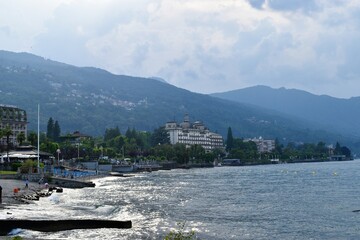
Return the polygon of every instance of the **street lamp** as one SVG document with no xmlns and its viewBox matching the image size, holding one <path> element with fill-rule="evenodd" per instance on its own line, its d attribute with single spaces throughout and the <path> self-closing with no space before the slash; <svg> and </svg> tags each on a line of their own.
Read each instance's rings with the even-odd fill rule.
<svg viewBox="0 0 360 240">
<path fill-rule="evenodd" d="M 58 165 L 60 165 L 59 162 L 59 156 L 61 152 L 61 150 L 59 149 L 56 150 L 58 159 Z"/>
<path fill-rule="evenodd" d="M 101 156 L 101 158 L 102 160 L 104 155 L 103 154 L 103 146 L 100 146 Z"/>
<path fill-rule="evenodd" d="M 78 162 L 79 160 L 79 151 L 80 143 L 77 143 L 78 150 L 77 148 L 78 152 L 77 153 L 78 156 L 77 157 Z"/>
</svg>

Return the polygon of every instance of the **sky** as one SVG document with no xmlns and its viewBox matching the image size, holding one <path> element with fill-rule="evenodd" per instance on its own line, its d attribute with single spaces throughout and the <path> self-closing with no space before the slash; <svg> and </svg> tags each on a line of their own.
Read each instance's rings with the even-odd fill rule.
<svg viewBox="0 0 360 240">
<path fill-rule="evenodd" d="M 28 52 L 50 59 L 78 66 L 91 66 L 101 68 L 116 74 L 144 77 L 159 77 L 176 86 L 200 93 L 223 92 L 258 85 L 264 85 L 276 88 L 284 87 L 304 90 L 319 95 L 323 94 L 343 98 L 360 96 L 360 0 L 126 0 L 0 0 L 0 49 L 17 52 Z"/>
</svg>

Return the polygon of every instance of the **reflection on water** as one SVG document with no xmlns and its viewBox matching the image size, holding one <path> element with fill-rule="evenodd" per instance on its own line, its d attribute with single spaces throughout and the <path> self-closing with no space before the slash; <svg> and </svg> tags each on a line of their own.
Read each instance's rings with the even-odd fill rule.
<svg viewBox="0 0 360 240">
<path fill-rule="evenodd" d="M 351 211 L 360 209 L 359 181 L 360 161 L 346 162 L 315 163 L 307 164 L 292 164 L 246 167 L 223 167 L 219 168 L 163 171 L 141 174 L 131 178 L 108 177 L 96 180 L 96 188 L 74 189 L 65 189 L 63 193 L 56 193 L 51 197 L 30 205 L 17 206 L 12 211 L 12 217 L 19 218 L 45 219 L 88 218 L 127 220 L 133 220 L 133 228 L 125 230 L 113 229 L 75 230 L 48 234 L 29 231 L 24 231 L 19 235 L 31 238 L 52 239 L 158 239 L 170 230 L 176 227 L 176 222 L 186 221 L 188 228 L 194 229 L 201 239 L 353 239 L 359 238 L 360 214 Z"/>
</svg>

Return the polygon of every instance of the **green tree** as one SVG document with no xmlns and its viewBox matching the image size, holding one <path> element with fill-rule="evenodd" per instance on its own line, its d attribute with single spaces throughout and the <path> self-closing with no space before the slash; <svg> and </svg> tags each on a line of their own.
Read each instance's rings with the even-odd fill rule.
<svg viewBox="0 0 360 240">
<path fill-rule="evenodd" d="M 323 158 L 327 157 L 328 153 L 328 148 L 326 147 L 326 143 L 322 142 L 318 142 L 318 144 L 316 146 L 316 153 L 317 157 Z"/>
<path fill-rule="evenodd" d="M 348 147 L 344 146 L 342 147 L 341 148 L 341 153 L 347 157 L 350 158 L 351 156 L 351 151 Z"/>
<path fill-rule="evenodd" d="M 50 140 L 49 138 L 48 140 L 46 133 L 42 132 L 41 131 L 39 139 L 40 143 L 46 142 Z"/>
<path fill-rule="evenodd" d="M 138 133 L 134 127 L 131 131 L 131 138 L 133 138 L 137 139 L 138 135 Z"/>
<path fill-rule="evenodd" d="M 210 152 L 206 153 L 202 156 L 202 158 L 203 162 L 208 163 L 213 163 L 215 158 L 216 158 L 216 155 L 214 153 Z"/>
<path fill-rule="evenodd" d="M 132 132 L 130 129 L 131 128 L 128 128 L 125 134 L 125 136 L 129 139 L 133 137 Z"/>
<path fill-rule="evenodd" d="M 25 132 L 21 132 L 17 135 L 16 139 L 17 137 L 17 143 L 18 141 L 19 145 L 23 145 L 21 144 L 25 141 L 26 137 L 24 133 Z"/>
<path fill-rule="evenodd" d="M 185 144 L 179 143 L 178 143 L 174 145 L 175 159 L 178 162 L 176 163 L 184 164 L 188 164 L 189 160 L 189 154 L 188 149 L 187 149 Z"/>
<path fill-rule="evenodd" d="M 229 151 L 227 152 L 231 151 L 231 150 L 233 147 L 233 142 L 234 140 L 231 127 L 228 127 L 227 137 L 226 144 L 226 151 Z"/>
<path fill-rule="evenodd" d="M 126 140 L 124 136 L 119 136 L 121 135 L 117 136 L 111 140 L 109 142 L 109 146 L 117 150 L 117 152 L 122 152 L 122 150 L 125 144 Z"/>
<path fill-rule="evenodd" d="M 46 137 L 49 139 L 53 140 L 54 138 L 54 122 L 52 118 L 53 117 L 50 117 L 47 124 L 47 128 Z"/>
<path fill-rule="evenodd" d="M 306 159 L 310 159 L 314 157 L 315 153 L 316 146 L 314 144 L 310 143 L 305 143 L 299 146 L 300 154 L 301 158 Z"/>
<path fill-rule="evenodd" d="M 158 145 L 159 144 L 170 144 L 170 138 L 168 133 L 165 129 L 165 127 L 160 127 L 156 129 L 155 129 L 152 135 L 151 136 L 151 145 L 154 146 Z"/>
<path fill-rule="evenodd" d="M 104 139 L 105 142 L 110 140 L 116 137 L 121 135 L 120 131 L 117 125 L 115 128 L 110 128 L 105 130 Z"/>
<path fill-rule="evenodd" d="M 196 160 L 202 162 L 202 160 L 205 160 L 204 155 L 205 157 L 205 149 L 200 145 L 194 144 L 196 145 L 191 145 L 189 149 L 189 153 L 191 161 L 192 160 Z"/>
<path fill-rule="evenodd" d="M 31 133 L 30 131 L 27 138 L 30 143 L 32 146 L 36 146 L 37 144 L 37 135 L 36 133 L 32 131 Z"/>
<path fill-rule="evenodd" d="M 61 130 L 60 126 L 57 120 L 56 120 L 54 125 L 53 132 L 53 140 L 57 142 L 60 140 Z"/>
<path fill-rule="evenodd" d="M 43 141 L 40 145 L 40 150 L 43 151 L 48 152 L 54 154 L 56 154 L 56 150 L 59 149 L 59 144 L 54 142 L 48 141 L 44 142 Z"/>
<path fill-rule="evenodd" d="M 225 157 L 226 154 L 225 153 L 223 149 L 217 148 L 215 150 L 214 148 L 212 152 L 214 156 L 214 158 L 220 158 Z"/>
<path fill-rule="evenodd" d="M 124 147 L 125 149 L 125 156 L 132 157 L 137 157 L 139 153 L 138 149 L 138 145 L 136 143 L 136 139 L 132 138 L 131 139 L 127 139 L 127 140 Z"/>
<path fill-rule="evenodd" d="M 175 160 L 175 152 L 173 146 L 169 144 L 159 144 L 161 145 L 157 145 L 152 148 L 151 154 L 155 156 L 159 159 L 170 160 Z"/>
<path fill-rule="evenodd" d="M 151 141 L 152 133 L 142 131 L 144 132 L 138 132 L 137 137 L 137 142 L 139 146 L 142 150 L 146 150 L 150 149 L 151 145 Z"/>
<path fill-rule="evenodd" d="M 258 160 L 257 147 L 255 143 L 251 141 L 247 142 L 245 142 L 241 139 L 234 139 L 234 145 L 232 150 L 230 151 L 229 158 L 238 158 L 245 162 L 247 161 L 254 162 Z"/>
<path fill-rule="evenodd" d="M 299 156 L 299 152 L 296 147 L 295 143 L 291 142 L 290 141 L 284 149 L 283 149 L 282 153 L 283 153 L 281 158 L 285 159 L 289 159 L 289 160 L 293 161 L 293 159 L 295 159 Z"/>
<path fill-rule="evenodd" d="M 274 154 L 278 155 L 279 156 L 283 155 L 282 154 L 283 146 L 279 141 L 277 137 L 275 140 L 275 147 Z"/>
<path fill-rule="evenodd" d="M 340 142 L 337 142 L 334 150 L 334 154 L 338 155 L 341 154 L 342 154 L 341 147 L 339 143 Z"/>
</svg>

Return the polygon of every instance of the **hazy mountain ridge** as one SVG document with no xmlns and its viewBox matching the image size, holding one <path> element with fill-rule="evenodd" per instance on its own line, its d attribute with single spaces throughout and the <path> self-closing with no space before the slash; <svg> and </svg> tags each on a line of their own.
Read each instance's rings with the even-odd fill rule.
<svg viewBox="0 0 360 240">
<path fill-rule="evenodd" d="M 257 86 L 221 93 L 216 93 L 211 95 L 221 98 L 241 103 L 250 104 L 273 110 L 316 123 L 324 129 L 329 129 L 333 131 L 358 138 L 360 137 L 360 123 L 358 120 L 360 117 L 360 97 L 353 97 L 349 99 L 343 99 L 332 97 L 325 95 L 315 95 L 301 90 L 280 88 L 279 90 L 264 86 Z"/>
<path fill-rule="evenodd" d="M 282 116 L 276 112 L 248 105 L 220 99 L 207 95 L 195 93 L 152 79 L 115 75 L 103 70 L 89 67 L 78 67 L 56 62 L 25 53 L 15 53 L 0 51 L 0 76 L 1 86 L 0 102 L 4 104 L 12 104 L 24 109 L 28 112 L 29 125 L 30 129 L 36 129 L 35 125 L 37 120 L 37 104 L 41 103 L 41 128 L 45 130 L 47 120 L 51 117 L 59 121 L 63 133 L 78 130 L 85 133 L 95 135 L 103 135 L 105 128 L 119 126 L 123 133 L 128 127 L 134 127 L 139 130 L 151 130 L 164 125 L 166 121 L 173 120 L 181 121 L 185 113 L 189 113 L 191 120 L 201 120 L 212 130 L 226 136 L 227 128 L 231 126 L 236 137 L 277 137 L 282 140 L 291 141 L 328 141 L 345 140 L 341 135 L 314 129 L 313 125 L 289 116 Z"/>
</svg>

